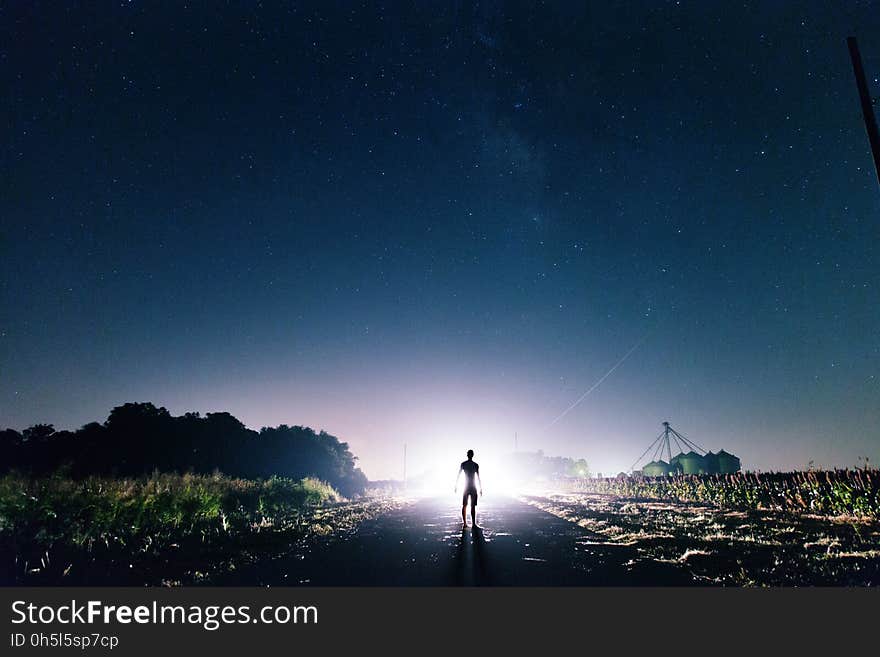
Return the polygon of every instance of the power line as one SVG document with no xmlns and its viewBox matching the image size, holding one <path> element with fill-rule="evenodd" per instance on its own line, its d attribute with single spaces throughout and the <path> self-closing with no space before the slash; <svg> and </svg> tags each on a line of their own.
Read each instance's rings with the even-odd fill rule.
<svg viewBox="0 0 880 657">
<path fill-rule="evenodd" d="M 866 130 L 875 166 L 875 172 L 880 183 L 880 134 L 873 108 L 873 101 L 870 95 L 867 80 L 857 42 L 855 37 L 851 36 L 846 38 L 858 91 Z"/>
</svg>

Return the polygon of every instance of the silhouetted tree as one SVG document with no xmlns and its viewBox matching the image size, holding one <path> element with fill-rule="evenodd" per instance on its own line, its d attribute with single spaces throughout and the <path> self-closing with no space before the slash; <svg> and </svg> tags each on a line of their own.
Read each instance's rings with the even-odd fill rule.
<svg viewBox="0 0 880 657">
<path fill-rule="evenodd" d="M 51 438 L 55 431 L 53 424 L 37 424 L 25 429 L 23 432 L 23 439 L 27 442 L 44 442 Z"/>
<path fill-rule="evenodd" d="M 12 429 L 7 429 L 0 432 L 0 468 L 4 469 L 9 469 L 14 467 L 20 463 L 23 438 L 22 434 Z"/>
<path fill-rule="evenodd" d="M 91 422 L 75 432 L 56 432 L 51 424 L 33 425 L 20 434 L 10 429 L 0 433 L 0 470 L 18 469 L 37 474 L 48 472 L 64 466 L 75 476 L 94 474 L 134 475 L 148 473 L 152 470 L 209 473 L 217 470 L 233 476 L 266 477 L 277 475 L 295 478 L 314 476 L 325 480 L 347 496 L 363 493 L 368 479 L 356 466 L 357 459 L 350 451 L 348 444 L 325 432 L 317 433 L 309 427 L 290 427 L 286 425 L 253 431 L 227 412 L 208 413 L 204 418 L 197 412 L 174 417 L 165 408 L 149 403 L 127 403 L 112 409 L 105 423 Z"/>
</svg>

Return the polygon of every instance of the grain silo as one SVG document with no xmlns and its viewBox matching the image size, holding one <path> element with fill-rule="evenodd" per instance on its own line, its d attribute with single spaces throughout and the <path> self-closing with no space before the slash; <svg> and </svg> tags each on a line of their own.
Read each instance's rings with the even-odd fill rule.
<svg viewBox="0 0 880 657">
<path fill-rule="evenodd" d="M 643 469 L 644 476 L 662 476 L 679 474 L 688 475 L 721 473 L 725 474 L 738 472 L 741 468 L 740 458 L 722 450 L 716 453 L 708 452 L 688 438 L 672 428 L 668 422 L 663 422 L 663 430 L 631 467 L 630 471 L 647 456 L 652 459 Z M 673 457 L 672 451 L 673 442 L 680 452 Z"/>
<path fill-rule="evenodd" d="M 740 471 L 741 467 L 741 462 L 739 458 L 732 454 L 728 453 L 722 449 L 718 453 L 717 455 L 719 467 L 718 472 L 724 474 L 731 474 Z"/>
<path fill-rule="evenodd" d="M 710 451 L 703 456 L 704 460 L 705 470 L 707 474 L 715 474 L 720 472 L 719 460 L 718 455 Z"/>
<path fill-rule="evenodd" d="M 658 460 L 647 463 L 642 469 L 643 476 L 648 477 L 653 477 L 668 476 L 670 473 L 670 464 L 662 460 Z"/>
<path fill-rule="evenodd" d="M 675 458 L 681 474 L 689 475 L 694 474 L 704 474 L 706 470 L 705 460 L 703 456 L 692 450 L 686 453 L 680 453 Z"/>
</svg>

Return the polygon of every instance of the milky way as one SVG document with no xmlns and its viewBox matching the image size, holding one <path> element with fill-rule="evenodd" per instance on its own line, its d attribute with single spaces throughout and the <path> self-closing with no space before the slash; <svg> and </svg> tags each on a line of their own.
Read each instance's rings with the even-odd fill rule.
<svg viewBox="0 0 880 657">
<path fill-rule="evenodd" d="M 398 476 L 404 441 L 415 472 L 438 443 L 456 452 L 518 447 L 587 459 L 594 471 L 617 471 L 630 463 L 668 420 L 708 448 L 734 451 L 750 469 L 854 464 L 864 455 L 880 461 L 880 261 L 880 200 L 844 38 L 858 35 L 873 94 L 880 95 L 880 8 L 874 3 L 591 3 L 530 7 L 420 3 L 395 9 L 338 3 L 155 7 L 133 1 L 84 9 L 56 3 L 15 3 L 0 10 L 0 73 L 4 138 L 0 143 L 0 424 L 20 429 L 40 421 L 67 428 L 103 418 L 114 404 L 149 400 L 178 412 L 228 410 L 253 428 L 282 422 L 323 428 L 349 442 L 369 477 Z M 647 332 L 652 337 L 579 405 L 542 431 Z"/>
</svg>

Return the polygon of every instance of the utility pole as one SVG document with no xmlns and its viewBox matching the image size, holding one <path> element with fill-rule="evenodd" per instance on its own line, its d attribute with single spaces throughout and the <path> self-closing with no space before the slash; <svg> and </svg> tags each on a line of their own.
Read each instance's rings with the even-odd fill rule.
<svg viewBox="0 0 880 657">
<path fill-rule="evenodd" d="M 846 38 L 859 94 L 863 117 L 873 157 L 878 183 L 880 185 L 880 134 L 873 108 L 873 102 L 869 92 L 866 76 L 856 38 L 851 36 Z"/>
<path fill-rule="evenodd" d="M 516 431 L 515 434 L 515 447 L 514 451 L 517 452 L 518 450 L 518 435 Z"/>
</svg>

